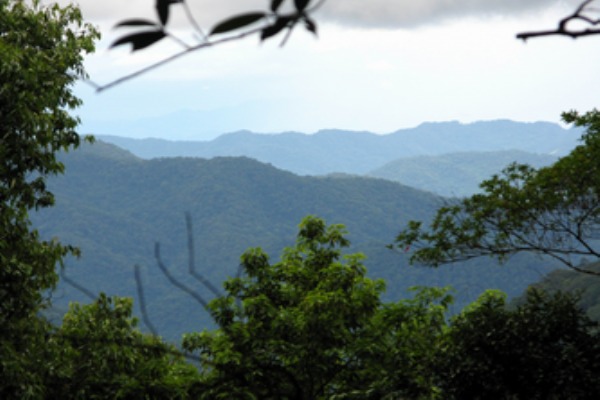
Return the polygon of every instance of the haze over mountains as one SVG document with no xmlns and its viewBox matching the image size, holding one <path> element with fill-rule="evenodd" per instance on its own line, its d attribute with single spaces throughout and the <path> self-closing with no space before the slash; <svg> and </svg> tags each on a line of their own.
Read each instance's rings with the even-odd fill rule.
<svg viewBox="0 0 600 400">
<path fill-rule="evenodd" d="M 301 175 L 321 175 L 333 173 L 365 174 L 397 159 L 426 155 L 439 155 L 457 152 L 483 152 L 509 150 L 519 150 L 525 152 L 558 156 L 566 154 L 577 144 L 581 131 L 577 129 L 565 129 L 558 125 L 544 122 L 522 123 L 504 120 L 462 124 L 457 122 L 425 123 L 411 129 L 403 129 L 387 135 L 377 135 L 372 133 L 335 130 L 324 130 L 312 135 L 290 132 L 275 134 L 258 134 L 246 131 L 225 134 L 211 141 L 171 141 L 160 139 L 133 139 L 121 137 L 99 135 L 98 138 L 128 150 L 139 157 L 147 158 L 185 156 L 209 158 L 219 156 L 246 156 Z"/>
<path fill-rule="evenodd" d="M 404 145 L 394 150 L 379 143 L 383 137 L 363 133 L 329 132 L 309 137 L 300 134 L 262 135 L 243 133 L 228 135 L 214 141 L 225 152 L 225 142 L 230 141 L 232 149 L 253 151 L 282 148 L 284 142 L 291 146 L 286 152 L 304 160 L 305 170 L 336 171 L 344 173 L 327 176 L 301 176 L 246 157 L 217 157 L 210 159 L 186 157 L 143 159 L 115 146 L 100 141 L 65 155 L 66 175 L 50 179 L 49 186 L 56 195 L 56 206 L 34 216 L 34 222 L 45 237 L 57 236 L 65 242 L 81 247 L 83 254 L 81 260 L 68 260 L 66 274 L 92 291 L 138 297 L 132 266 L 140 265 L 150 316 L 162 335 L 175 340 L 181 333 L 202 329 L 210 320 L 201 305 L 170 284 L 157 267 L 154 244 L 160 242 L 162 260 L 174 276 L 192 287 L 207 300 L 215 296 L 199 282 L 190 278 L 188 270 L 188 243 L 184 213 L 189 212 L 193 220 L 196 269 L 218 287 L 225 278 L 236 274 L 240 255 L 249 247 L 262 246 L 276 262 L 284 247 L 293 244 L 297 224 L 308 213 L 322 217 L 329 223 L 346 224 L 352 244 L 349 252 L 365 252 L 369 276 L 385 279 L 388 286 L 387 299 L 404 297 L 409 286 L 420 285 L 438 286 L 451 285 L 456 288 L 459 308 L 488 288 L 498 288 L 513 296 L 520 294 L 525 287 L 556 266 L 533 257 L 514 257 L 507 266 L 500 267 L 486 259 L 435 269 L 408 266 L 406 254 L 385 248 L 410 219 L 428 220 L 445 200 L 437 195 L 384 179 L 348 175 L 355 172 L 338 169 L 344 163 L 361 171 L 371 171 L 371 166 L 393 154 L 412 154 L 425 144 L 425 136 L 419 136 L 420 145 L 394 139 Z M 507 132 L 488 143 L 467 125 L 468 134 L 455 131 L 453 140 L 442 140 L 441 124 L 433 124 L 428 136 L 435 151 L 443 152 L 443 142 L 452 143 L 476 141 L 467 147 L 472 150 L 512 140 L 517 144 L 560 153 L 574 145 L 578 134 L 549 124 L 522 124 L 518 144 L 515 131 Z M 54 304 L 61 310 L 72 299 L 87 300 L 63 282 L 54 296 Z M 135 144 L 155 143 L 163 146 L 162 152 L 190 150 L 190 145 L 151 140 L 131 142 Z M 362 155 L 369 159 L 365 146 L 370 143 L 374 155 L 367 161 L 362 160 Z M 512 127 L 515 123 L 503 121 L 491 124 Z M 309 148 L 322 149 L 311 157 Z M 347 154 L 355 154 L 357 168 Z M 297 147 L 286 140 L 292 137 Z M 553 134 L 543 133 L 546 126 Z M 343 158 L 343 163 L 332 162 Z"/>
</svg>

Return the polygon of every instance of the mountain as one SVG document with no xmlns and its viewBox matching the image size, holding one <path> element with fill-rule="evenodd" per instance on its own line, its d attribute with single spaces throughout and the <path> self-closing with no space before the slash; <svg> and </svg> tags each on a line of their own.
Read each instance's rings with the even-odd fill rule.
<svg viewBox="0 0 600 400">
<path fill-rule="evenodd" d="M 396 181 L 412 187 L 430 191 L 437 194 L 448 197 L 466 197 L 480 191 L 479 185 L 483 180 L 488 179 L 494 174 L 498 174 L 508 165 L 513 162 L 531 165 L 536 168 L 547 166 L 553 163 L 559 158 L 555 155 L 526 153 L 522 151 L 508 150 L 492 152 L 465 152 L 445 154 L 436 156 L 421 156 L 398 159 L 368 173 L 367 175 Z"/>
<path fill-rule="evenodd" d="M 532 284 L 531 287 L 551 292 L 560 291 L 572 293 L 579 297 L 578 303 L 581 308 L 586 311 L 589 317 L 596 321 L 600 321 L 600 276 L 578 272 L 573 270 L 565 269 L 560 269 L 551 272 L 538 281 Z M 589 262 L 584 259 L 580 267 L 588 271 L 592 271 L 596 274 L 600 274 L 600 263 L 596 262 Z M 524 295 L 513 299 L 514 305 L 524 301 Z"/>
<path fill-rule="evenodd" d="M 392 300 L 406 296 L 407 287 L 416 285 L 453 286 L 457 289 L 458 309 L 487 288 L 499 288 L 515 296 L 553 266 L 532 258 L 516 258 L 506 266 L 499 267 L 486 260 L 477 260 L 465 265 L 453 265 L 435 269 L 408 266 L 406 253 L 385 249 L 409 219 L 428 220 L 444 200 L 438 196 L 386 180 L 362 177 L 302 177 L 244 157 L 142 159 L 101 141 L 62 156 L 66 169 L 65 175 L 50 179 L 48 186 L 56 194 L 56 206 L 33 215 L 33 221 L 43 237 L 59 237 L 63 242 L 79 246 L 82 251 L 82 258 L 66 260 L 65 276 L 96 294 L 100 291 L 139 298 L 132 267 L 139 264 L 149 315 L 161 334 L 174 341 L 184 332 L 196 331 L 210 325 L 208 315 L 201 305 L 185 293 L 173 287 L 159 269 L 154 246 L 160 242 L 160 259 L 175 278 L 192 287 L 206 301 L 214 296 L 202 283 L 192 278 L 188 270 L 189 248 L 184 213 L 189 212 L 193 225 L 193 243 L 196 271 L 218 287 L 226 277 L 237 274 L 240 255 L 249 247 L 263 247 L 275 262 L 283 248 L 293 244 L 297 225 L 304 216 L 311 214 L 322 217 L 329 223 L 346 224 L 352 244 L 351 252 L 364 252 L 370 277 L 386 279 L 388 287 L 385 299 Z M 57 312 L 64 310 L 70 300 L 90 301 L 63 280 L 52 296 Z"/>
<path fill-rule="evenodd" d="M 100 139 L 117 145 L 142 158 L 173 157 L 180 156 L 209 158 L 219 156 L 246 156 L 288 171 L 303 175 L 320 175 L 337 172 L 364 174 L 400 158 L 428 155 L 437 155 L 456 152 L 514 150 L 543 154 L 564 155 L 576 145 L 581 132 L 577 129 L 564 129 L 556 124 L 542 122 L 526 123 L 499 120 L 464 124 L 456 122 L 425 123 L 415 128 L 401 130 L 385 135 L 377 135 L 372 133 L 335 130 L 323 130 L 312 135 L 290 132 L 275 134 L 259 134 L 246 131 L 225 134 L 209 141 L 169 141 L 161 139 L 131 139 L 122 137 L 98 135 Z"/>
</svg>

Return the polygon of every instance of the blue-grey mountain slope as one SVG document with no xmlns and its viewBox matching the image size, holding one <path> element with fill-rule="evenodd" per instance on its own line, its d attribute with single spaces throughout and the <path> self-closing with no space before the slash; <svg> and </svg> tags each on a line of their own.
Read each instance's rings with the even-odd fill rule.
<svg viewBox="0 0 600 400">
<path fill-rule="evenodd" d="M 513 150 L 518 150 L 532 153 L 561 155 L 565 154 L 575 146 L 580 135 L 580 130 L 565 129 L 556 124 L 542 122 L 532 123 L 521 123 L 504 120 L 464 124 L 456 122 L 436 123 L 425 123 L 415 128 L 401 130 L 385 135 L 377 135 L 372 133 L 335 130 L 324 130 L 312 135 L 291 132 L 276 134 L 259 134 L 243 131 L 223 135 L 211 141 L 171 141 L 160 139 L 133 139 L 111 136 L 98 136 L 103 140 L 117 145 L 142 158 L 173 157 L 180 156 L 209 158 L 219 156 L 246 156 L 288 171 L 303 175 L 320 175 L 337 172 L 356 174 L 364 174 L 400 158 L 428 155 L 437 155 L 457 152 Z"/>
<path fill-rule="evenodd" d="M 219 287 L 224 278 L 236 274 L 240 255 L 249 247 L 262 246 L 276 261 L 283 247 L 293 244 L 297 225 L 304 216 L 311 214 L 325 218 L 328 223 L 341 223 L 347 226 L 352 243 L 351 252 L 365 252 L 370 276 L 384 278 L 388 283 L 387 299 L 405 296 L 407 287 L 418 285 L 451 285 L 456 287 L 461 304 L 474 298 L 486 288 L 500 288 L 515 296 L 550 267 L 537 259 L 517 260 L 511 265 L 499 267 L 483 259 L 465 266 L 450 266 L 434 270 L 407 266 L 406 255 L 385 248 L 409 219 L 428 220 L 443 200 L 432 194 L 382 179 L 366 178 L 301 177 L 248 158 L 219 157 L 210 160 L 198 158 L 171 158 L 143 160 L 111 145 L 99 142 L 63 156 L 67 173 L 48 182 L 51 190 L 56 193 L 56 206 L 34 216 L 34 222 L 44 237 L 58 236 L 64 242 L 81 247 L 82 259 L 67 261 L 66 275 L 91 291 L 138 297 L 132 267 L 140 264 L 150 317 L 162 335 L 175 340 L 184 332 L 197 331 L 207 326 L 209 318 L 201 305 L 171 285 L 158 269 L 154 245 L 160 241 L 162 260 L 171 273 L 207 300 L 213 297 L 212 292 L 188 274 L 188 243 L 184 213 L 191 213 L 194 227 L 195 264 L 198 272 Z M 53 303 L 63 310 L 70 299 L 88 300 L 63 282 L 53 296 Z"/>
<path fill-rule="evenodd" d="M 516 162 L 530 165 L 536 168 L 547 166 L 553 163 L 559 158 L 555 155 L 543 154 L 534 154 L 521 151 L 507 150 L 492 152 L 463 152 L 432 156 L 421 156 L 398 159 L 368 173 L 367 175 L 396 181 L 412 187 L 432 192 L 447 197 L 464 197 L 469 196 L 480 191 L 479 184 L 493 175 L 498 173 L 511 163 Z"/>
</svg>

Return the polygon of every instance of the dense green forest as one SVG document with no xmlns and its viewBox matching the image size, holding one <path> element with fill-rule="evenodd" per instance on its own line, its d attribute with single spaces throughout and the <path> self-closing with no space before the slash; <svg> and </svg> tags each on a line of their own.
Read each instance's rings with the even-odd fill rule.
<svg viewBox="0 0 600 400">
<path fill-rule="evenodd" d="M 162 336 L 177 342 L 183 333 L 212 325 L 209 315 L 187 294 L 175 288 L 161 272 L 154 256 L 154 244 L 160 241 L 162 257 L 174 276 L 184 282 L 188 280 L 188 239 L 184 212 L 192 216 L 195 269 L 219 289 L 224 279 L 237 273 L 241 255 L 247 248 L 259 246 L 276 256 L 282 248 L 293 244 L 297 224 L 306 215 L 316 215 L 331 223 L 343 223 L 349 231 L 350 251 L 365 253 L 369 278 L 384 278 L 388 285 L 382 299 L 393 301 L 406 297 L 411 286 L 453 286 L 457 303 L 451 309 L 456 312 L 488 288 L 500 289 L 512 296 L 520 295 L 530 284 L 558 265 L 525 255 L 515 257 L 508 265 L 498 268 L 498 262 L 483 259 L 439 269 L 409 267 L 407 253 L 387 249 L 400 228 L 411 219 L 429 220 L 444 200 L 432 194 L 381 179 L 354 177 L 301 177 L 246 158 L 227 157 L 210 159 L 190 158 L 173 158 L 142 160 L 114 146 L 99 142 L 86 144 L 75 152 L 59 155 L 66 167 L 66 174 L 48 180 L 48 186 L 56 196 L 56 206 L 32 215 L 33 220 L 43 237 L 56 237 L 81 249 L 80 259 L 67 259 L 65 275 L 94 293 L 104 292 L 124 296 L 138 297 L 133 271 L 134 264 L 140 265 L 148 302 L 148 312 Z M 89 301 L 79 292 L 64 282 L 59 284 L 54 297 L 53 316 L 59 320 L 70 300 Z M 194 288 L 207 301 L 214 297 L 214 292 L 197 283 Z"/>
<path fill-rule="evenodd" d="M 512 150 L 505 151 L 471 152 L 452 153 L 435 156 L 421 156 L 398 159 L 369 172 L 368 176 L 383 178 L 399 182 L 406 185 L 435 193 L 442 196 L 451 197 L 465 197 L 481 191 L 479 186 L 482 181 L 497 173 L 511 163 L 516 162 L 530 165 L 536 168 L 550 165 L 557 160 L 558 156 L 546 154 L 536 154 Z"/>
<path fill-rule="evenodd" d="M 485 193 L 443 208 L 440 197 L 385 180 L 361 178 L 304 178 L 246 158 L 140 160 L 110 145 L 83 146 L 72 112 L 80 103 L 71 90 L 76 79 L 84 78 L 83 55 L 93 51 L 98 32 L 83 20 L 77 6 L 0 0 L 0 280 L 0 398 L 5 399 L 466 399 L 596 399 L 600 394 L 600 330 L 579 305 L 577 295 L 532 287 L 510 308 L 505 294 L 497 290 L 484 290 L 475 301 L 451 313 L 453 299 L 450 289 L 441 287 L 414 288 L 409 296 L 385 298 L 395 277 L 383 275 L 376 253 L 393 255 L 396 269 L 407 267 L 408 258 L 439 264 L 466 251 L 481 250 L 480 241 L 496 234 L 492 255 L 506 261 L 507 254 L 521 251 L 504 244 L 523 245 L 513 236 L 555 212 L 566 222 L 575 214 L 580 230 L 574 231 L 589 256 L 594 258 L 598 208 L 597 156 L 600 146 L 600 112 L 565 114 L 565 120 L 587 130 L 581 145 L 552 166 L 538 170 L 515 165 L 485 183 Z M 195 309 L 204 309 L 196 289 L 204 284 L 199 272 L 216 281 L 229 274 L 203 311 L 214 323 L 190 329 L 178 344 L 170 344 L 157 334 L 140 332 L 138 319 L 133 317 L 134 299 L 111 294 L 116 284 L 132 279 L 131 262 L 144 267 L 138 305 L 153 310 L 189 289 L 150 293 L 151 264 L 163 267 L 190 262 L 190 247 L 197 249 L 197 269 L 179 277 L 196 297 Z M 92 301 L 72 302 L 61 320 L 48 319 L 48 310 L 65 295 L 55 290 L 64 272 L 89 287 L 110 276 Z M 578 273 L 595 274 L 597 266 L 578 257 L 584 252 L 559 240 L 546 252 Z M 395 248 L 403 257 L 386 248 L 380 237 L 394 234 L 411 217 L 431 224 L 433 231 L 423 232 L 415 221 L 396 238 Z M 420 270 L 430 275 L 439 270 L 460 277 L 461 271 L 479 276 L 485 265 Z M 78 277 L 73 259 L 83 253 L 96 268 L 96 276 L 84 269 Z M 508 218 L 504 231 L 489 231 L 491 217 Z M 185 210 L 197 222 L 194 235 L 186 235 Z M 571 279 L 557 272 L 547 277 L 559 286 Z M 194 319 L 190 311 L 178 304 L 172 314 Z M 527 269 L 521 264 L 509 271 L 522 280 Z M 405 248 L 419 239 L 431 242 L 429 247 Z M 212 259 L 217 248 L 232 261 Z M 158 1 L 158 10 L 166 11 L 171 2 Z M 307 7 L 308 1 L 295 1 L 298 12 Z M 162 242 L 152 261 L 153 240 Z M 287 222 L 283 225 L 265 223 L 275 217 Z M 545 225 L 564 234 L 564 225 Z M 576 260 L 561 258 L 562 253 L 575 253 Z M 149 313 L 143 313 L 144 323 L 150 327 Z M 276 10 L 283 2 L 274 0 L 270 6 Z M 450 216 L 469 223 L 460 226 Z"/>
</svg>

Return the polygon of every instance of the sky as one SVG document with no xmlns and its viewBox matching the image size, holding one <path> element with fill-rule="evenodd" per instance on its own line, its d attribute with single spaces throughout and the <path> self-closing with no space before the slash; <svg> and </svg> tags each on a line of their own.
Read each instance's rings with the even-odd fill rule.
<svg viewBox="0 0 600 400">
<path fill-rule="evenodd" d="M 168 139 L 209 140 L 220 134 L 245 129 L 261 133 L 296 131 L 310 134 L 322 129 L 340 129 L 384 134 L 416 126 L 423 122 L 456 120 L 463 123 L 500 119 L 560 122 L 560 112 L 573 109 L 584 111 L 597 107 L 600 90 L 600 35 L 574 40 L 559 36 L 531 39 L 525 43 L 514 38 L 518 32 L 551 29 L 579 3 L 574 0 L 327 0 L 313 16 L 318 25 L 318 38 L 302 29 L 296 29 L 282 48 L 281 37 L 261 43 L 256 36 L 190 53 L 176 61 L 100 93 L 85 83 L 78 84 L 75 90 L 85 103 L 76 113 L 82 118 L 81 133 L 110 134 L 132 137 L 160 137 Z M 84 18 L 100 28 L 103 36 L 94 55 L 87 57 L 85 64 L 92 80 L 99 84 L 105 84 L 180 51 L 179 44 L 166 39 L 148 49 L 133 53 L 125 46 L 109 49 L 110 44 L 131 30 L 112 28 L 117 22 L 131 18 L 157 19 L 153 0 L 79 0 Z M 268 9 L 269 0 L 188 0 L 191 10 L 205 32 L 227 17 L 244 12 Z M 168 28 L 179 37 L 192 44 L 196 39 L 181 4 L 173 4 Z"/>
</svg>

